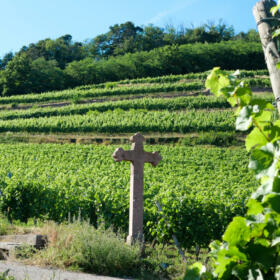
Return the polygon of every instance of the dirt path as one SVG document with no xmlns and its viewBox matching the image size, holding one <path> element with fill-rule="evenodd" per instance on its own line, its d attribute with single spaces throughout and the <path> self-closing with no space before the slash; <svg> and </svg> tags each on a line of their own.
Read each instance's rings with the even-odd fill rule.
<svg viewBox="0 0 280 280">
<path fill-rule="evenodd" d="M 0 261 L 0 272 L 5 272 L 3 271 L 9 270 L 9 276 L 14 276 L 18 280 L 24 280 L 28 279 L 33 280 L 112 280 L 129 279 L 127 278 L 120 278 L 100 276 L 91 274 L 80 273 L 65 271 L 54 269 L 50 269 L 33 266 L 29 266 L 16 263 L 3 261 Z"/>
</svg>

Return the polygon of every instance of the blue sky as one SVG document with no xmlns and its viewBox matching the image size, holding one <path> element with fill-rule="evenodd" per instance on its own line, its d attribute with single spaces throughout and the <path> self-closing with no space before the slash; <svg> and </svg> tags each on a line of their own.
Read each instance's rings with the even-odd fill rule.
<svg viewBox="0 0 280 280">
<path fill-rule="evenodd" d="M 53 39 L 66 34 L 71 34 L 74 41 L 83 41 L 94 37 L 109 30 L 109 26 L 127 21 L 131 21 L 138 25 L 145 25 L 151 23 L 163 27 L 168 24 L 172 24 L 176 26 L 183 25 L 186 27 L 197 26 L 205 23 L 209 20 L 218 22 L 219 19 L 223 19 L 226 24 L 233 25 L 236 31 L 247 31 L 256 26 L 252 14 L 252 9 L 257 0 L 143 0 L 139 1 L 131 0 L 0 0 L 0 8 L 1 12 L 0 23 L 0 57 L 10 51 L 16 52 L 24 45 L 37 42 L 42 39 L 49 38 Z"/>
</svg>

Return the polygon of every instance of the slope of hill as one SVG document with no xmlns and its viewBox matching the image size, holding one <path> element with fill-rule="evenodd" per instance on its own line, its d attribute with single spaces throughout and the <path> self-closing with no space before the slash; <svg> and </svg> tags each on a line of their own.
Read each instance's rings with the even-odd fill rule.
<svg viewBox="0 0 280 280">
<path fill-rule="evenodd" d="M 88 219 L 95 225 L 104 223 L 126 231 L 128 220 L 128 196 L 129 168 L 125 163 L 117 164 L 112 161 L 112 153 L 116 146 L 88 145 L 21 144 L 16 142 L 29 142 L 86 143 L 99 142 L 106 143 L 127 142 L 128 136 L 136 132 L 144 133 L 149 143 L 164 144 L 153 147 L 161 152 L 163 160 L 155 170 L 147 166 L 145 176 L 145 232 L 148 241 L 154 237 L 163 242 L 167 242 L 173 233 L 157 213 L 155 201 L 161 201 L 174 231 L 186 249 L 194 245 L 206 246 L 210 240 L 219 238 L 228 222 L 237 214 L 242 214 L 245 210 L 245 202 L 257 184 L 247 169 L 247 152 L 239 145 L 243 135 L 235 132 L 233 112 L 222 98 L 212 97 L 203 87 L 207 73 L 193 74 L 139 79 L 85 86 L 68 90 L 38 94 L 20 95 L 1 98 L 0 123 L 0 159 L 0 182 L 2 194 L 0 208 L 11 220 L 18 219 L 25 221 L 32 217 L 62 221 L 80 212 L 83 218 Z M 261 87 L 263 91 L 269 91 L 270 85 L 266 71 L 242 71 L 241 74 L 251 85 Z M 256 98 L 272 99 L 272 93 L 257 93 Z M 196 144 L 203 144 L 204 146 L 191 147 Z M 218 147 L 208 146 L 212 143 Z M 152 149 L 147 145 L 146 150 Z"/>
</svg>

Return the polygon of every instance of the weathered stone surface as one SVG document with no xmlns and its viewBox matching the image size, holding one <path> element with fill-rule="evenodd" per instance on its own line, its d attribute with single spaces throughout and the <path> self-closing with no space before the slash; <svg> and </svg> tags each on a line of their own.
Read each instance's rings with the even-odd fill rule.
<svg viewBox="0 0 280 280">
<path fill-rule="evenodd" d="M 34 266 L 30 266 L 12 262 L 0 261 L 0 272 L 5 272 L 3 271 L 9 270 L 9 275 L 14 277 L 18 280 L 25 280 L 29 279 L 34 280 L 121 280 L 120 278 L 101 276 L 90 274 L 65 271 L 58 269 L 42 268 Z M 123 280 L 126 279 L 128 278 L 122 278 Z"/>
<path fill-rule="evenodd" d="M 131 137 L 130 140 L 132 144 L 131 150 L 126 151 L 121 148 L 116 149 L 113 155 L 114 160 L 118 162 L 121 161 L 131 161 L 130 191 L 130 200 L 129 223 L 129 234 L 127 238 L 127 243 L 131 244 L 137 241 L 143 242 L 143 191 L 144 169 L 144 163 L 146 162 L 151 163 L 154 167 L 160 162 L 162 158 L 158 152 L 154 152 L 152 153 L 144 151 L 143 143 L 145 139 L 141 134 L 137 133 Z"/>
<path fill-rule="evenodd" d="M 0 243 L 7 243 L 26 244 L 32 246 L 39 249 L 39 248 L 44 247 L 47 241 L 47 236 L 43 235 L 29 234 L 25 234 L 27 235 L 6 235 L 0 236 Z"/>
<path fill-rule="evenodd" d="M 0 236 L 0 259 L 7 259 L 10 257 L 15 255 L 15 250 L 21 247 L 22 246 L 28 245 L 37 249 L 44 247 L 47 241 L 47 236 L 42 235 L 28 234 L 26 235 L 6 235 Z"/>
</svg>

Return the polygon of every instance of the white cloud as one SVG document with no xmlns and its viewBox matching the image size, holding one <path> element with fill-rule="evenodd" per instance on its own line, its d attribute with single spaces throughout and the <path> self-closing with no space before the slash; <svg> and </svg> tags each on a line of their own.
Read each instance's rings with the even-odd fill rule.
<svg viewBox="0 0 280 280">
<path fill-rule="evenodd" d="M 185 3 L 180 3 L 180 5 L 177 5 L 170 9 L 162 11 L 157 14 L 146 22 L 146 24 L 155 24 L 159 22 L 164 18 L 177 12 L 191 5 L 197 1 L 198 0 L 186 0 Z"/>
</svg>

